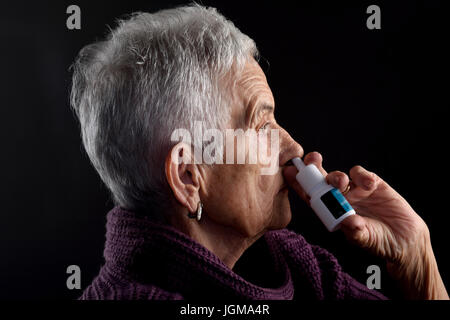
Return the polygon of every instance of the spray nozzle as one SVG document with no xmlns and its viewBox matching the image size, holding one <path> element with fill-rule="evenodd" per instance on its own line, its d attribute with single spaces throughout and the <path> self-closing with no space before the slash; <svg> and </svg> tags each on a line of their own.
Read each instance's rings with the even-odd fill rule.
<svg viewBox="0 0 450 320">
<path fill-rule="evenodd" d="M 304 167 L 305 169 L 305 165 L 301 158 L 297 157 L 292 159 L 293 164 L 294 164 L 298 171 L 301 171 Z"/>
</svg>

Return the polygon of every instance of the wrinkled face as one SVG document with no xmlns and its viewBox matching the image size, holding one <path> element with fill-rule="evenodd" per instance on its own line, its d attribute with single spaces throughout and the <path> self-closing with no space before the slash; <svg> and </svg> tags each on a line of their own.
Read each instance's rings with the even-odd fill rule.
<svg viewBox="0 0 450 320">
<path fill-rule="evenodd" d="M 277 158 L 278 162 L 273 174 L 262 174 L 270 165 L 263 161 L 249 162 L 249 153 L 255 151 L 245 147 L 245 164 L 236 164 L 237 160 L 232 164 L 218 164 L 206 167 L 207 177 L 201 198 L 209 218 L 222 225 L 230 227 L 247 237 L 255 236 L 267 230 L 283 228 L 289 223 L 291 216 L 287 187 L 283 178 L 281 168 L 286 162 L 297 156 L 303 156 L 303 148 L 291 138 L 289 134 L 278 125 L 274 117 L 275 102 L 263 71 L 253 58 L 235 80 L 235 85 L 232 90 L 232 103 L 231 120 L 228 128 L 236 129 L 241 127 L 244 131 L 251 128 L 259 132 L 263 131 L 268 133 L 268 138 L 257 142 L 267 142 L 267 154 Z M 271 141 L 271 135 L 276 133 L 271 129 L 277 129 L 279 140 L 279 147 L 275 148 Z M 235 160 L 238 154 L 236 137 L 235 144 Z M 249 140 L 246 140 L 248 146 Z"/>
</svg>

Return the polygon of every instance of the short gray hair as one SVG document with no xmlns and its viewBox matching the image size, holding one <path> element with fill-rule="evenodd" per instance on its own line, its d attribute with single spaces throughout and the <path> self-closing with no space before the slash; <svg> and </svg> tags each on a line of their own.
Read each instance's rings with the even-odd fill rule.
<svg viewBox="0 0 450 320">
<path fill-rule="evenodd" d="M 72 67 L 74 71 L 71 94 L 71 105 L 79 119 L 83 144 L 93 165 L 112 194 L 115 204 L 128 209 L 145 210 L 157 208 L 168 201 L 171 193 L 166 180 L 164 168 L 165 158 L 174 144 L 170 139 L 173 129 L 186 128 L 192 132 L 194 123 L 197 119 L 211 128 L 223 128 L 230 116 L 228 99 L 224 94 L 222 81 L 231 71 L 240 70 L 251 57 L 257 57 L 257 50 L 254 41 L 242 33 L 215 9 L 193 5 L 164 10 L 152 14 L 138 12 L 119 22 L 117 27 L 109 33 L 106 39 L 89 45 L 83 48 Z"/>
</svg>

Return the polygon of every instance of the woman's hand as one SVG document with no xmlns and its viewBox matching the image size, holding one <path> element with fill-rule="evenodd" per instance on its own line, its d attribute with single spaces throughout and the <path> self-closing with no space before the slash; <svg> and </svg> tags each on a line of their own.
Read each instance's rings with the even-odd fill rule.
<svg viewBox="0 0 450 320">
<path fill-rule="evenodd" d="M 418 291 L 420 285 L 420 292 L 409 292 L 409 297 L 420 298 L 448 298 L 437 268 L 436 262 L 431 247 L 429 231 L 424 221 L 398 193 L 377 175 L 364 169 L 360 166 L 353 167 L 349 172 L 350 178 L 343 172 L 335 171 L 329 174 L 322 168 L 322 158 L 319 153 L 313 152 L 305 156 L 304 160 L 305 164 L 315 164 L 324 175 L 328 183 L 337 188 L 342 192 L 350 185 L 350 189 L 345 196 L 357 213 L 345 219 L 341 224 L 341 228 L 349 241 L 368 250 L 379 257 L 385 258 L 388 263 L 388 271 L 396 278 L 408 286 L 407 291 Z M 308 197 L 295 179 L 296 168 L 285 168 L 284 173 L 288 184 L 296 190 L 302 198 L 308 201 Z M 438 278 L 433 280 L 434 284 L 427 284 L 419 279 L 431 278 Z M 437 292 L 431 294 L 429 286 L 436 286 Z M 413 285 L 414 289 L 411 288 L 411 282 L 418 282 Z"/>
</svg>

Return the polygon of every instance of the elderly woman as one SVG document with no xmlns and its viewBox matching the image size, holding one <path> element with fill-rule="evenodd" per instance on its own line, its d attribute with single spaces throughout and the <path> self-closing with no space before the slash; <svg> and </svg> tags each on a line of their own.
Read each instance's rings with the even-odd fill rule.
<svg viewBox="0 0 450 320">
<path fill-rule="evenodd" d="M 71 103 L 80 121 L 83 144 L 92 163 L 111 193 L 117 206 L 108 213 L 104 264 L 98 275 L 83 293 L 81 299 L 183 299 L 206 298 L 263 299 L 387 299 L 383 295 L 359 283 L 342 270 L 335 258 L 323 248 L 308 244 L 302 236 L 285 229 L 292 217 L 288 197 L 288 185 L 307 202 L 308 197 L 294 178 L 297 172 L 290 159 L 303 156 L 303 149 L 274 119 L 275 102 L 263 72 L 256 61 L 257 50 L 254 42 L 213 9 L 193 5 L 150 14 L 139 13 L 124 21 L 103 41 L 89 45 L 81 51 L 74 67 Z M 433 254 L 428 227 L 402 197 L 378 176 L 359 166 L 353 167 L 348 176 L 342 172 L 327 173 L 322 167 L 321 154 L 314 152 L 303 157 L 306 164 L 316 164 L 331 185 L 344 192 L 357 213 L 342 221 L 341 228 L 350 241 L 385 259 L 389 273 L 396 279 L 408 298 L 429 299 L 449 299 Z M 277 159 L 277 170 L 271 174 L 261 174 L 267 163 L 249 161 L 252 149 L 215 151 L 215 159 L 244 152 L 245 163 L 197 161 L 194 148 L 208 146 L 211 141 L 194 135 L 195 127 L 200 122 L 202 129 L 214 128 L 223 132 L 229 128 L 277 133 L 278 145 L 267 148 Z M 236 263 L 247 249 L 256 242 L 263 248 L 258 267 L 265 270 L 264 279 L 246 279 L 233 270 Z M 195 137 L 190 141 L 172 139 L 181 127 Z"/>
</svg>

